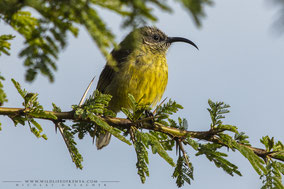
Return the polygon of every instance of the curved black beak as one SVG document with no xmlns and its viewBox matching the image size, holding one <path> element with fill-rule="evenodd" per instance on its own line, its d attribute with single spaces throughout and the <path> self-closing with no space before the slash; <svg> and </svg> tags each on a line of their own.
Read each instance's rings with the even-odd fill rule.
<svg viewBox="0 0 284 189">
<path fill-rule="evenodd" d="M 196 44 L 192 42 L 192 41 L 185 38 L 179 37 L 168 37 L 167 41 L 168 43 L 179 42 L 184 42 L 189 44 L 193 46 L 199 50 L 199 49 Z"/>
</svg>

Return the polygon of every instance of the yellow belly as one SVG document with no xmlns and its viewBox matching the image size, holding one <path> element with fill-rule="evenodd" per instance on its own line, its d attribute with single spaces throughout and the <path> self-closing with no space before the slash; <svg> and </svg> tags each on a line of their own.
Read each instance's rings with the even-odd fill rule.
<svg viewBox="0 0 284 189">
<path fill-rule="evenodd" d="M 109 108 L 116 112 L 120 111 L 121 107 L 130 109 L 128 95 L 129 93 L 133 95 L 137 101 L 139 101 L 143 104 L 149 104 L 153 107 L 160 101 L 165 90 L 167 84 L 168 78 L 168 68 L 165 56 L 153 56 L 149 57 L 145 56 L 141 56 L 138 59 L 136 55 L 135 60 L 133 56 L 133 61 L 129 61 L 123 65 L 118 72 L 117 71 L 114 78 L 111 83 L 107 88 L 107 93 L 112 95 L 113 97 L 110 103 Z"/>
</svg>

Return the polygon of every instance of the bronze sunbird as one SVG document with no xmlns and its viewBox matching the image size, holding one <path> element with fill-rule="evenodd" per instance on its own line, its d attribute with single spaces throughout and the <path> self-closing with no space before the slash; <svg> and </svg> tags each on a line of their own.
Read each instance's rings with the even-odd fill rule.
<svg viewBox="0 0 284 189">
<path fill-rule="evenodd" d="M 118 47 L 111 52 L 111 60 L 107 62 L 103 70 L 100 75 L 97 87 L 98 90 L 103 93 L 113 95 L 108 108 L 116 113 L 120 111 L 121 107 L 130 108 L 128 94 L 132 94 L 136 100 L 140 100 L 141 104 L 149 104 L 153 107 L 160 101 L 167 85 L 168 77 L 168 67 L 166 59 L 166 53 L 171 44 L 175 42 L 184 42 L 194 46 L 198 49 L 198 48 L 192 41 L 185 38 L 177 37 L 169 37 L 156 27 L 145 26 L 137 29 L 128 34 Z M 109 144 L 111 136 L 109 132 L 99 134 L 96 140 L 96 145 L 99 150 Z"/>
</svg>

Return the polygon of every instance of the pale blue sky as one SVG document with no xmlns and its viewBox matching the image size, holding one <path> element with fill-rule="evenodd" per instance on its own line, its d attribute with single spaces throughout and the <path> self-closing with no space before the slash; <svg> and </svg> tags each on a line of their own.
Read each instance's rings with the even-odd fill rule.
<svg viewBox="0 0 284 189">
<path fill-rule="evenodd" d="M 189 130 L 205 130 L 209 128 L 210 118 L 206 109 L 208 98 L 218 101 L 223 101 L 231 105 L 231 113 L 227 115 L 225 123 L 236 125 L 249 136 L 251 143 L 255 146 L 260 147 L 259 139 L 264 135 L 274 136 L 278 140 L 283 140 L 284 91 L 283 82 L 284 38 L 276 35 L 272 26 L 276 16 L 276 11 L 263 0 L 239 1 L 217 0 L 215 6 L 211 8 L 206 8 L 207 17 L 203 22 L 203 27 L 197 30 L 187 13 L 176 4 L 171 4 L 175 10 L 174 14 L 167 14 L 157 11 L 159 22 L 154 24 L 170 36 L 186 37 L 194 41 L 200 47 L 199 51 L 185 44 L 179 43 L 174 44 L 170 49 L 167 56 L 169 67 L 169 82 L 164 96 L 174 99 L 185 107 L 178 115 L 187 118 L 189 123 Z M 133 188 L 140 189 L 149 188 L 162 188 L 166 189 L 176 187 L 175 182 L 171 177 L 173 170 L 166 162 L 157 155 L 150 155 L 150 175 L 145 184 L 141 184 L 136 168 L 136 157 L 133 148 L 128 146 L 113 138 L 110 145 L 101 151 L 97 151 L 90 137 L 78 142 L 78 147 L 84 158 L 83 170 L 76 169 L 69 156 L 68 151 L 59 133 L 55 133 L 54 125 L 47 121 L 42 121 L 43 128 L 48 137 L 48 141 L 36 138 L 30 133 L 27 125 L 15 128 L 10 120 L 5 117 L 0 117 L 2 128 L 0 135 L 0 187 L 15 188 L 14 184 L 8 184 L 1 182 L 7 180 L 44 179 L 73 179 L 118 180 L 120 183 L 110 183 L 105 187 L 94 187 L 98 188 L 118 189 Z M 81 30 L 78 38 L 70 37 L 68 46 L 60 56 L 58 63 L 58 70 L 55 74 L 55 83 L 49 83 L 46 78 L 38 77 L 36 81 L 30 84 L 24 82 L 24 75 L 25 69 L 22 65 L 22 60 L 17 58 L 17 54 L 23 46 L 21 37 L 14 33 L 17 37 L 12 41 L 12 56 L 0 56 L 0 70 L 6 79 L 4 87 L 10 101 L 4 106 L 15 107 L 21 107 L 22 100 L 9 79 L 13 78 L 19 82 L 29 91 L 38 92 L 40 102 L 45 108 L 50 110 L 52 101 L 66 111 L 70 110 L 70 105 L 78 103 L 87 85 L 94 75 L 98 77 L 105 63 L 104 59 L 86 32 Z M 195 189 L 216 188 L 260 188 L 261 184 L 258 176 L 248 162 L 238 153 L 230 153 L 229 160 L 238 165 L 243 175 L 231 177 L 216 167 L 204 157 L 194 157 L 193 151 L 187 148 L 194 167 L 194 175 L 195 179 L 190 186 L 185 185 L 184 189 L 190 187 Z M 129 32 L 120 28 L 120 18 L 114 14 L 107 12 L 101 12 L 110 27 L 117 36 L 118 42 Z M 13 33 L 10 28 L 0 22 L 0 34 Z"/>
</svg>

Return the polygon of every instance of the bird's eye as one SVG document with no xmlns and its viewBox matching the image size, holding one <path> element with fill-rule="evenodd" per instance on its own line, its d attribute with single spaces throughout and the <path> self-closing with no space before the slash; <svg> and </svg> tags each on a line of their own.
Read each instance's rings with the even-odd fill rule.
<svg viewBox="0 0 284 189">
<path fill-rule="evenodd" d="M 159 35 L 155 34 L 153 37 L 153 38 L 155 41 L 159 41 L 160 38 Z"/>
</svg>

